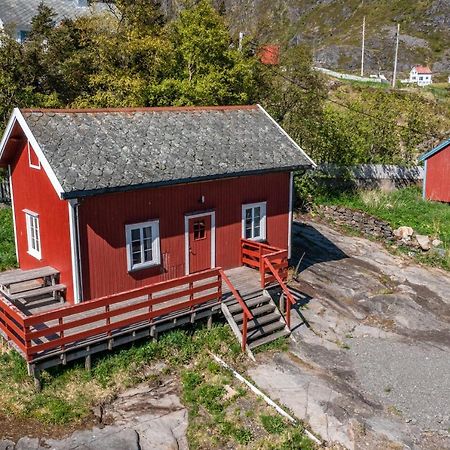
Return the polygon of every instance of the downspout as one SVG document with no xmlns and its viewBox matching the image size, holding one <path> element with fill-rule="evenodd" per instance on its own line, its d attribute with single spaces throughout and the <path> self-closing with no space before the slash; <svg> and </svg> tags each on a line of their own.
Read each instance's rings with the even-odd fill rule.
<svg viewBox="0 0 450 450">
<path fill-rule="evenodd" d="M 71 248 L 73 282 L 73 287 L 74 303 L 76 304 L 82 302 L 83 298 L 82 275 L 81 267 L 79 229 L 79 217 L 78 210 L 79 204 L 78 199 L 74 199 L 68 201 L 69 215 L 70 236 Z"/>
</svg>

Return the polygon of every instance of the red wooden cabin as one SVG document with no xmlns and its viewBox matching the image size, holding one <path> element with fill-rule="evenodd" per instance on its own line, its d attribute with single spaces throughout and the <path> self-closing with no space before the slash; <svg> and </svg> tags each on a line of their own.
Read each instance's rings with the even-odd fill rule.
<svg viewBox="0 0 450 450">
<path fill-rule="evenodd" d="M 290 248 L 292 208 L 293 170 L 315 165 L 303 151 L 259 105 L 252 106 L 83 110 L 14 110 L 0 146 L 0 164 L 9 171 L 10 177 L 17 255 L 21 276 L 34 270 L 42 276 L 57 273 L 56 285 L 65 290 L 66 304 L 78 306 L 55 311 L 42 317 L 27 318 L 10 306 L 0 309 L 0 326 L 31 361 L 39 351 L 28 348 L 33 337 L 43 337 L 46 329 L 61 334 L 58 346 L 61 352 L 66 351 L 69 340 L 64 318 L 74 314 L 86 314 L 100 304 L 106 311 L 95 317 L 107 320 L 101 330 L 111 333 L 112 327 L 110 306 L 115 302 L 147 294 L 147 311 L 152 311 L 151 292 L 186 283 L 193 303 L 194 294 L 203 288 L 192 286 L 195 281 L 212 276 L 225 277 L 216 267 L 225 270 L 251 264 L 254 257 L 263 277 L 267 268 L 274 271 L 275 260 L 263 262 L 263 255 L 276 255 Z M 39 347 L 43 352 L 57 347 L 54 340 Z M 285 273 L 274 273 L 273 279 L 284 280 Z M 89 320 L 85 317 L 75 324 L 87 326 Z M 129 313 L 134 309 L 128 304 L 121 311 Z M 77 338 L 94 335 L 90 329 Z M 131 320 L 128 315 L 121 324 L 129 325 Z M 58 321 L 54 328 L 46 320 Z M 175 299 L 172 293 L 163 299 Z M 219 286 L 215 281 L 209 287 Z"/>
<path fill-rule="evenodd" d="M 420 157 L 420 161 L 424 161 L 424 167 L 425 171 L 423 189 L 423 196 L 425 199 L 450 203 L 450 139 L 448 139 Z"/>
</svg>

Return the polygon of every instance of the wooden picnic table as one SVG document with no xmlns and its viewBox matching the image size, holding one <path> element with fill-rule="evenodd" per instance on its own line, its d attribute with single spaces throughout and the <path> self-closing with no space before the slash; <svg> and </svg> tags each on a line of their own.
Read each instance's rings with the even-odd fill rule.
<svg viewBox="0 0 450 450">
<path fill-rule="evenodd" d="M 59 276 L 59 271 L 50 266 L 46 266 L 41 268 L 29 270 L 21 270 L 19 269 L 0 273 L 0 289 L 9 294 L 11 285 L 22 283 L 24 283 L 38 279 L 44 278 L 49 278 L 52 285 L 55 285 Z"/>
</svg>

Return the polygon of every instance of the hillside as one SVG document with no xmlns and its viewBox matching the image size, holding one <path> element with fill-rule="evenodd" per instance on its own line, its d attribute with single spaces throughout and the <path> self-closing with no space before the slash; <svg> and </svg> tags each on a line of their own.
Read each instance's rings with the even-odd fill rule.
<svg viewBox="0 0 450 450">
<path fill-rule="evenodd" d="M 224 0 L 225 9 L 232 28 L 235 32 L 244 31 L 256 37 L 261 42 L 273 41 L 307 43 L 313 48 L 316 64 L 324 67 L 352 71 L 359 70 L 362 21 L 366 15 L 366 61 L 367 73 L 380 70 L 388 75 L 392 73 L 396 24 L 400 22 L 399 70 L 406 73 L 412 65 L 420 63 L 430 63 L 434 71 L 444 75 L 450 73 L 450 0 L 424 0 L 418 1 L 396 0 L 311 0 Z"/>
</svg>

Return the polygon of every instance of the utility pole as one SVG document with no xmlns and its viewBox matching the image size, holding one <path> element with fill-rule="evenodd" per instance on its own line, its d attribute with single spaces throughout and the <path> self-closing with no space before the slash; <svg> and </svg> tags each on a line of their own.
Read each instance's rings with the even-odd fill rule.
<svg viewBox="0 0 450 450">
<path fill-rule="evenodd" d="M 364 61 L 365 43 L 365 16 L 363 17 L 362 34 L 362 42 L 361 61 L 361 77 L 365 76 L 364 75 Z"/>
<path fill-rule="evenodd" d="M 398 52 L 399 40 L 400 28 L 400 24 L 398 24 L 397 27 L 396 43 L 395 54 L 394 67 L 392 83 L 392 87 L 395 88 L 396 82 L 397 68 Z"/>
</svg>

